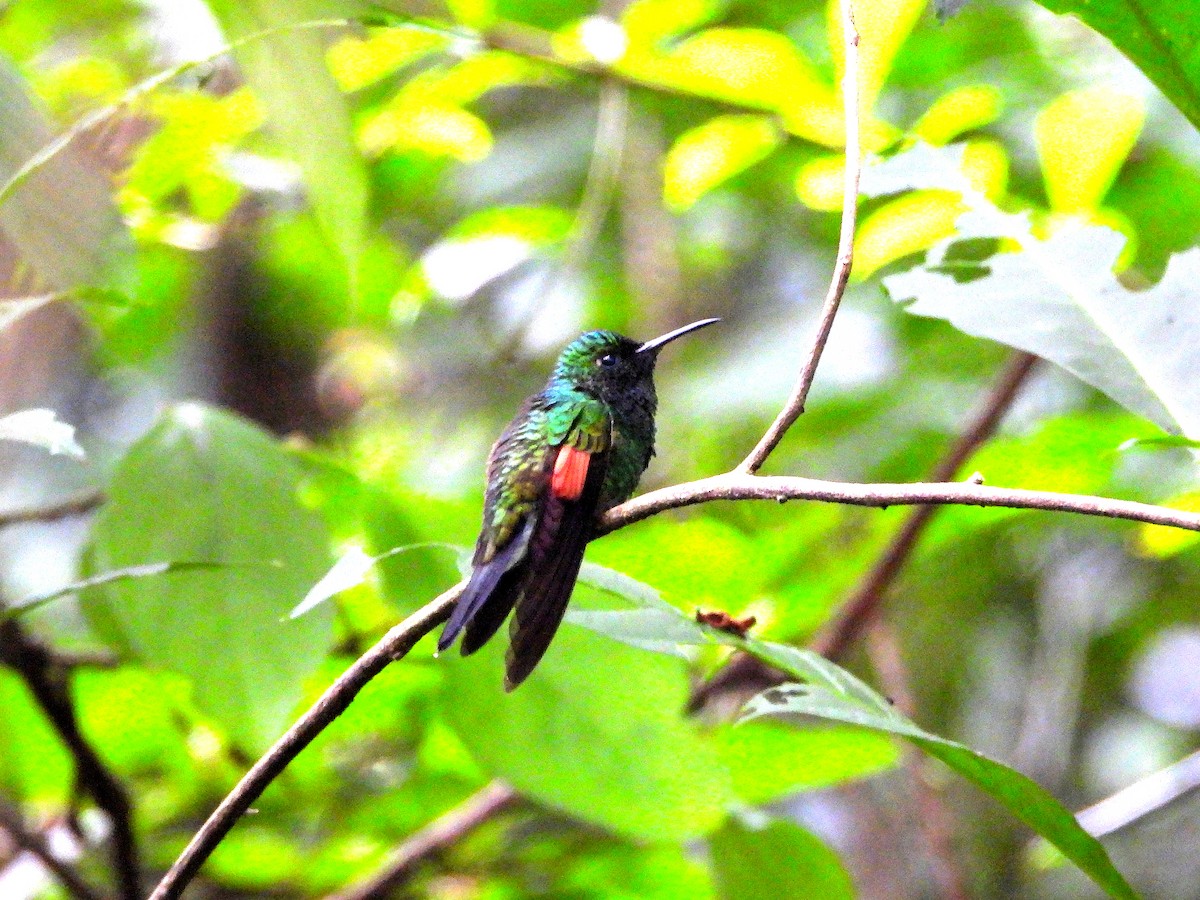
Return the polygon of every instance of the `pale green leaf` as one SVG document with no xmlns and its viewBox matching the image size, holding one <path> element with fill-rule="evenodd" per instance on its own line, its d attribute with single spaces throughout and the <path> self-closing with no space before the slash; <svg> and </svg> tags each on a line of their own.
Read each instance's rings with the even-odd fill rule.
<svg viewBox="0 0 1200 900">
<path fill-rule="evenodd" d="M 329 607 L 292 622 L 284 617 L 327 567 L 327 539 L 322 521 L 296 502 L 298 475 L 293 462 L 271 436 L 237 417 L 192 403 L 170 409 L 120 463 L 94 527 L 91 571 L 120 570 L 166 560 L 203 560 L 221 567 L 112 582 L 84 592 L 84 608 L 97 629 L 148 665 L 180 673 L 192 680 L 198 704 L 226 727 L 240 746 L 255 752 L 277 737 L 301 694 L 303 680 L 318 667 L 330 640 Z"/>
<path fill-rule="evenodd" d="M 779 900 L 783 898 L 820 898 L 824 900 L 855 900 L 855 893 L 852 880 L 835 852 L 815 835 L 789 820 L 739 822 L 732 819 L 709 839 L 709 843 L 720 899 L 725 900 Z"/>
<path fill-rule="evenodd" d="M 19 411 L 0 418 L 0 441 L 14 441 L 39 447 L 54 455 L 65 455 L 82 460 L 87 456 L 75 439 L 75 427 L 59 420 L 55 411 L 43 408 L 33 408 Z"/>
<path fill-rule="evenodd" d="M 107 177 L 86 162 L 84 157 L 69 147 L 29 174 L 16 189 L 6 190 L 0 209 L 0 228 L 19 250 L 23 264 L 36 275 L 40 287 L 61 290 L 104 282 L 128 256 L 129 240 L 115 207 Z M 30 97 L 24 82 L 4 57 L 0 56 L 0 147 L 0 184 L 5 184 L 54 139 L 51 128 Z"/>
<path fill-rule="evenodd" d="M 765 158 L 782 143 L 783 134 L 769 117 L 755 115 L 730 115 L 717 117 L 682 134 L 668 152 L 664 162 L 664 199 L 668 205 L 676 210 L 686 210 L 711 190 Z"/>
<path fill-rule="evenodd" d="M 727 776 L 713 747 L 682 714 L 689 688 L 684 667 L 666 656 L 644 653 L 575 628 L 562 628 L 535 673 L 512 694 L 502 691 L 503 641 L 493 641 L 468 659 L 446 657 L 442 705 L 445 716 L 482 767 L 531 798 L 612 831 L 638 839 L 676 841 L 703 835 L 719 825 L 731 796 Z"/>
<path fill-rule="evenodd" d="M 1069 92 L 1058 97 L 1039 112 L 1035 125 L 1035 137 L 1050 205 L 1057 212 L 1082 214 L 1096 211 L 1134 146 L 1141 131 L 1145 116 L 1144 104 L 1140 98 L 1108 87 L 1098 86 Z"/>
<path fill-rule="evenodd" d="M 234 52 L 246 79 L 265 108 L 270 127 L 277 133 L 286 154 L 299 164 L 312 208 L 327 238 L 354 272 L 365 237 L 368 191 L 365 164 L 357 151 L 346 103 L 326 65 L 321 34 L 311 29 L 290 28 L 298 23 L 319 18 L 324 6 L 317 0 L 208 0 L 209 5 L 235 47 Z M 256 41 L 237 43 L 241 37 L 279 30 Z"/>
</svg>

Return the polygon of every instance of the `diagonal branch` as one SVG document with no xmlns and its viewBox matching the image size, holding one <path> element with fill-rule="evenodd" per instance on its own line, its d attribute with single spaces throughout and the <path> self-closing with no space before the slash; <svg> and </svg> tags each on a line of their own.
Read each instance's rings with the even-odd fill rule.
<svg viewBox="0 0 1200 900">
<path fill-rule="evenodd" d="M 53 854 L 43 836 L 26 828 L 19 811 L 0 800 L 0 830 L 7 834 L 16 846 L 37 858 L 62 884 L 68 895 L 77 900 L 101 900 L 102 894 L 85 881 L 76 871 Z"/>
<path fill-rule="evenodd" d="M 888 590 L 908 560 L 936 511 L 936 506 L 921 506 L 910 514 L 874 566 L 842 609 L 833 624 L 813 642 L 812 649 L 832 659 L 841 657 L 848 646 L 875 614 Z M 931 472 L 931 481 L 948 481 L 980 446 L 990 438 L 1034 368 L 1038 357 L 1018 351 L 1012 355 L 968 426 Z"/>
<path fill-rule="evenodd" d="M 96 491 L 81 494 L 53 504 L 14 510 L 6 513 L 0 513 L 0 528 L 13 525 L 37 522 L 49 522 L 73 516 L 85 514 L 92 511 L 104 502 L 105 498 L 103 493 Z"/>
<path fill-rule="evenodd" d="M 150 900 L 178 898 L 212 851 L 265 789 L 302 750 L 350 705 L 361 689 L 393 661 L 404 657 L 421 638 L 447 619 L 466 582 L 460 582 L 418 610 L 392 629 L 337 679 L 334 683 L 251 768 L 210 816 L 150 895 Z"/>
<path fill-rule="evenodd" d="M 747 474 L 755 474 L 802 413 L 852 269 L 861 164 L 858 58 L 859 37 L 854 21 L 851 0 L 842 0 L 840 5 L 844 44 L 844 70 L 842 82 L 843 105 L 845 113 L 846 154 L 844 171 L 843 204 L 837 256 L 831 281 L 820 316 L 816 334 L 791 394 L 777 417 L 757 444 L 735 471 Z"/>
<path fill-rule="evenodd" d="M 457 842 L 491 818 L 512 806 L 518 797 L 514 790 L 500 781 L 493 781 L 410 837 L 393 852 L 384 868 L 372 877 L 354 887 L 327 896 L 324 900 L 381 900 L 408 880 L 418 864 Z"/>
<path fill-rule="evenodd" d="M 794 499 L 877 507 L 926 504 L 967 505 L 1066 512 L 1149 523 L 1200 531 L 1200 514 L 1142 503 L 1083 495 L 990 487 L 969 483 L 891 484 L 853 484 L 794 477 L 765 477 L 733 472 L 644 494 L 606 513 L 597 530 L 597 537 L 668 510 L 715 501 L 760 500 L 781 503 Z M 420 638 L 447 619 L 466 582 L 452 587 L 388 632 L 378 643 L 357 660 L 255 764 L 203 825 L 151 895 L 151 900 L 177 899 L 212 851 L 271 781 L 326 727 L 347 708 L 359 691 L 391 662 L 405 656 Z"/>
<path fill-rule="evenodd" d="M 15 619 L 0 620 L 0 663 L 9 666 L 21 677 L 73 758 L 79 783 L 110 819 L 112 830 L 112 860 L 121 899 L 137 900 L 141 895 L 139 858 L 132 823 L 132 805 L 124 787 L 106 766 L 81 731 L 61 672 L 52 653 L 28 634 Z"/>
</svg>

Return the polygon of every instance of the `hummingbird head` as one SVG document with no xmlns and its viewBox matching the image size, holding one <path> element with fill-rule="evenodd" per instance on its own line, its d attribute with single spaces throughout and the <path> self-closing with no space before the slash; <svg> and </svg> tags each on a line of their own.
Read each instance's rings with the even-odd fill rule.
<svg viewBox="0 0 1200 900">
<path fill-rule="evenodd" d="M 693 323 L 646 342 L 639 342 L 611 331 L 601 330 L 586 332 L 566 347 L 560 355 L 555 368 L 553 380 L 565 382 L 575 388 L 613 404 L 633 391 L 648 388 L 652 391 L 652 377 L 658 353 L 662 347 L 685 334 L 719 321 L 715 317 Z"/>
</svg>

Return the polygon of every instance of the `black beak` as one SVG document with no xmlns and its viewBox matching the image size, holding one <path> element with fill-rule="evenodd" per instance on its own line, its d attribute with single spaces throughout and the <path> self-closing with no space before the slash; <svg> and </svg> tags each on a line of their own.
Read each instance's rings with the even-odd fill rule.
<svg viewBox="0 0 1200 900">
<path fill-rule="evenodd" d="M 721 321 L 721 318 L 708 318 L 683 326 L 642 344 L 636 351 L 637 353 L 650 352 L 655 353 L 665 345 L 689 333 Z"/>
</svg>

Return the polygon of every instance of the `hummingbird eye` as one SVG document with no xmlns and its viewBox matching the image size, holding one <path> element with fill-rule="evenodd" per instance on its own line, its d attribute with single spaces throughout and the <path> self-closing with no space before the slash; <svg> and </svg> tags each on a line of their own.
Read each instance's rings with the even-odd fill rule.
<svg viewBox="0 0 1200 900">
<path fill-rule="evenodd" d="M 597 359 L 597 364 L 602 367 L 606 368 L 610 368 L 616 365 L 617 361 L 616 355 L 611 353 L 607 353 Z"/>
</svg>

